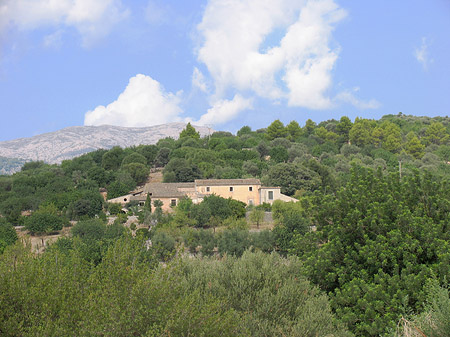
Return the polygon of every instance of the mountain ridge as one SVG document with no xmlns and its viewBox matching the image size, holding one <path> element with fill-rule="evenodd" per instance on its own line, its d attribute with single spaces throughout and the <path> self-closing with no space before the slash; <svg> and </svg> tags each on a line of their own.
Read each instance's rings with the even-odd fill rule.
<svg viewBox="0 0 450 337">
<path fill-rule="evenodd" d="M 179 134 L 185 128 L 186 123 L 177 122 L 165 124 L 145 127 L 127 127 L 107 125 L 95 126 L 73 126 L 64 128 L 59 130 L 30 137 L 20 138 L 12 140 L 0 142 L 0 156 L 2 157 L 27 161 L 32 161 L 41 160 L 51 164 L 57 164 L 66 159 L 71 159 L 82 154 L 101 149 L 109 149 L 115 146 L 127 147 L 131 146 L 155 144 L 159 140 L 167 137 L 178 138 Z M 215 131 L 213 129 L 203 126 L 194 126 L 201 136 L 205 136 Z M 0 167 L 0 172 L 11 173 L 18 171 L 22 165 L 18 165 L 17 169 L 9 167 L 7 172 Z"/>
</svg>

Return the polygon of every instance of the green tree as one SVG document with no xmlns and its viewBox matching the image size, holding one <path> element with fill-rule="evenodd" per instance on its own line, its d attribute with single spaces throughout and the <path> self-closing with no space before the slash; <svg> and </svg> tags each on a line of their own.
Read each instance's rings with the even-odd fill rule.
<svg viewBox="0 0 450 337">
<path fill-rule="evenodd" d="M 68 205 L 68 212 L 72 219 L 78 219 L 82 217 L 93 217 L 97 215 L 102 212 L 104 200 L 98 191 L 84 191 L 79 197 Z"/>
<path fill-rule="evenodd" d="M 147 163 L 147 158 L 141 154 L 136 152 L 134 152 L 130 154 L 124 157 L 124 158 L 122 161 L 122 167 L 123 167 L 128 164 L 135 163 L 140 163 L 144 165 L 148 164 Z"/>
<path fill-rule="evenodd" d="M 115 215 L 119 214 L 122 210 L 122 205 L 119 203 L 108 203 L 108 212 L 109 210 L 110 214 Z"/>
<path fill-rule="evenodd" d="M 288 195 L 293 195 L 298 190 L 302 189 L 308 191 L 312 191 L 316 189 L 320 186 L 320 178 L 317 173 L 300 164 L 288 163 L 281 163 L 274 166 L 269 169 L 267 177 L 265 177 L 265 183 L 270 186 L 281 186 L 281 192 Z"/>
<path fill-rule="evenodd" d="M 246 214 L 246 205 L 244 202 L 233 199 L 231 197 L 227 199 L 226 198 L 229 207 L 231 211 L 231 216 L 237 219 L 242 218 L 244 218 Z"/>
<path fill-rule="evenodd" d="M 271 123 L 267 129 L 267 136 L 269 140 L 274 140 L 272 139 L 286 137 L 287 135 L 287 131 L 284 125 L 281 121 L 278 119 Z"/>
<path fill-rule="evenodd" d="M 352 128 L 353 124 L 350 119 L 346 116 L 342 116 L 340 119 L 339 123 L 336 126 L 336 131 L 338 135 L 342 136 L 345 142 L 348 142 L 349 138 L 349 133 Z"/>
<path fill-rule="evenodd" d="M 7 222 L 5 218 L 0 218 L 0 255 L 4 251 L 7 246 L 14 244 L 17 240 L 18 239 L 14 226 L 13 226 Z"/>
<path fill-rule="evenodd" d="M 298 139 L 302 134 L 302 130 L 300 126 L 297 121 L 293 120 L 293 121 L 286 125 L 286 130 L 288 134 L 288 139 L 292 141 L 294 141 Z"/>
<path fill-rule="evenodd" d="M 163 232 L 157 232 L 152 238 L 152 247 L 156 254 L 157 258 L 163 261 L 166 261 L 172 258 L 172 257 L 175 252 L 175 239 L 169 235 Z"/>
<path fill-rule="evenodd" d="M 124 153 L 123 149 L 117 146 L 103 154 L 102 159 L 102 167 L 106 170 L 117 170 L 120 166 L 124 157 Z"/>
<path fill-rule="evenodd" d="M 372 134 L 373 130 L 375 127 L 375 122 L 371 120 L 365 119 L 356 118 L 355 122 L 352 127 L 349 133 L 349 139 L 351 143 L 357 146 L 364 146 L 369 145 L 375 143 Z"/>
<path fill-rule="evenodd" d="M 147 166 L 141 163 L 134 162 L 122 166 L 122 170 L 130 175 L 136 183 L 137 185 L 141 185 L 145 183 L 147 181 L 149 173 L 149 170 Z"/>
<path fill-rule="evenodd" d="M 151 198 L 149 193 L 147 193 L 147 195 L 146 200 L 144 205 L 144 209 L 148 210 L 151 214 L 152 210 L 152 203 Z"/>
<path fill-rule="evenodd" d="M 248 126 L 243 126 L 239 131 L 238 129 L 237 136 L 240 137 L 241 137 L 245 135 L 251 134 L 252 132 L 251 128 Z"/>
<path fill-rule="evenodd" d="M 429 126 L 427 127 L 425 131 L 425 135 L 423 138 L 423 140 L 426 145 L 431 144 L 435 144 L 439 145 L 447 143 L 449 139 L 449 135 L 447 134 L 447 130 L 441 122 L 434 122 Z"/>
<path fill-rule="evenodd" d="M 315 122 L 310 119 L 308 119 L 305 124 L 304 128 L 304 133 L 309 136 L 310 135 L 312 135 L 317 126 Z"/>
<path fill-rule="evenodd" d="M 405 151 L 409 154 L 410 154 L 416 158 L 419 159 L 423 156 L 425 147 L 419 140 L 416 134 L 412 131 L 407 134 L 406 138 Z"/>
<path fill-rule="evenodd" d="M 263 158 L 268 155 L 269 155 L 270 151 L 270 149 L 267 144 L 263 141 L 262 141 L 257 145 L 256 149 L 260 155 L 261 158 Z"/>
<path fill-rule="evenodd" d="M 156 156 L 158 152 L 158 147 L 155 145 L 139 145 L 136 149 L 137 152 L 144 156 L 147 160 L 147 165 L 152 166 L 154 163 Z"/>
<path fill-rule="evenodd" d="M 257 163 L 254 161 L 245 161 L 242 167 L 243 171 L 250 175 L 254 177 L 259 176 L 260 172 L 260 170 Z"/>
<path fill-rule="evenodd" d="M 295 235 L 289 251 L 296 252 L 305 262 L 305 269 L 313 282 L 332 295 L 332 306 L 341 320 L 358 335 L 367 336 L 379 336 L 396 325 L 400 317 L 414 308 L 419 309 L 424 299 L 423 288 L 427 280 L 435 275 L 441 279 L 448 277 L 450 270 L 446 267 L 442 269 L 450 255 L 450 245 L 443 243 L 448 236 L 445 222 L 448 217 L 444 210 L 449 209 L 447 183 L 440 181 L 428 174 L 422 175 L 418 173 L 404 176 L 400 180 L 398 174 L 383 175 L 381 170 L 375 171 L 354 166 L 349 181 L 334 195 L 316 195 L 308 209 L 312 215 L 312 222 L 317 228 L 316 232 Z"/>
<path fill-rule="evenodd" d="M 251 243 L 248 230 L 232 229 L 228 229 L 220 233 L 218 240 L 218 251 L 221 255 L 225 255 L 225 254 L 234 256 L 239 257 L 250 247 Z"/>
<path fill-rule="evenodd" d="M 401 135 L 401 130 L 399 126 L 389 121 L 384 121 L 381 125 L 374 128 L 372 132 L 372 136 L 374 144 L 378 147 L 381 147 L 391 152 L 395 153 L 399 151 L 401 147 L 402 140 Z"/>
<path fill-rule="evenodd" d="M 104 237 L 106 230 L 106 225 L 99 220 L 95 219 L 88 220 L 80 221 L 72 227 L 71 232 L 74 237 L 78 237 L 85 241 L 89 241 L 92 240 L 96 241 L 100 240 Z"/>
<path fill-rule="evenodd" d="M 339 136 L 335 133 L 331 131 L 328 131 L 325 127 L 321 126 L 322 127 L 316 128 L 315 133 L 318 137 L 322 139 L 322 141 L 336 141 L 338 137 Z"/>
<path fill-rule="evenodd" d="M 30 162 L 24 163 L 24 164 L 21 169 L 21 171 L 34 170 L 38 169 L 46 165 L 45 164 L 43 161 L 32 161 Z"/>
<path fill-rule="evenodd" d="M 180 139 L 185 138 L 187 138 L 200 139 L 200 135 L 193 126 L 189 122 L 186 126 L 185 129 L 183 129 L 179 136 Z"/>
<path fill-rule="evenodd" d="M 279 200 L 275 200 L 272 206 L 272 213 L 276 225 L 273 231 L 274 237 L 279 251 L 286 255 L 290 249 L 292 244 L 291 242 L 295 235 L 299 235 L 302 236 L 309 231 L 310 225 L 309 220 L 303 211 L 300 202 L 284 202 Z"/>
<path fill-rule="evenodd" d="M 39 234 L 44 233 L 61 230 L 63 228 L 63 224 L 68 220 L 62 217 L 54 204 L 49 204 L 47 205 L 41 205 L 38 210 L 32 213 L 25 221 L 25 226 L 30 232 Z"/>
<path fill-rule="evenodd" d="M 270 150 L 270 154 L 271 160 L 272 160 L 277 163 L 279 163 L 286 162 L 288 159 L 289 158 L 288 151 L 285 147 L 281 146 L 275 146 Z"/>
<path fill-rule="evenodd" d="M 157 208 L 162 208 L 163 204 L 163 202 L 161 200 L 157 199 L 156 198 L 153 202 L 154 207 Z"/>
<path fill-rule="evenodd" d="M 201 227 L 207 228 L 210 227 L 209 220 L 210 220 L 212 216 L 210 208 L 204 203 L 202 202 L 198 204 L 193 204 L 191 207 L 191 218 L 195 220 L 196 222 L 196 226 Z"/>
<path fill-rule="evenodd" d="M 257 225 L 257 228 L 259 228 L 259 225 L 263 222 L 264 218 L 264 214 L 265 214 L 263 210 L 255 207 L 250 213 L 249 216 L 250 221 Z"/>
<path fill-rule="evenodd" d="M 160 222 L 162 219 L 163 213 L 162 209 L 163 203 L 161 200 L 157 199 L 156 198 L 153 202 L 153 206 L 155 207 L 154 214 L 154 220 L 155 218 L 157 222 Z"/>
<path fill-rule="evenodd" d="M 196 179 L 202 178 L 201 172 L 197 165 L 190 162 L 183 158 L 172 158 L 168 163 L 164 169 L 163 174 L 164 172 L 164 182 L 192 182 Z"/>
<path fill-rule="evenodd" d="M 155 166 L 158 167 L 164 167 L 169 161 L 170 160 L 169 157 L 171 151 L 169 148 L 163 147 L 158 151 L 156 158 L 155 159 Z"/>
</svg>

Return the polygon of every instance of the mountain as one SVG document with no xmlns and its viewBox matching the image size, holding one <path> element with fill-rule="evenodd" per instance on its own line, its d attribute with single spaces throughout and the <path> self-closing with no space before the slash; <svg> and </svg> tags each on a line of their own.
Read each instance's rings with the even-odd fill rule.
<svg viewBox="0 0 450 337">
<path fill-rule="evenodd" d="M 178 138 L 179 134 L 185 127 L 186 123 L 171 123 L 147 127 L 123 127 L 106 125 L 98 126 L 77 126 L 65 128 L 55 132 L 47 133 L 27 138 L 22 138 L 9 141 L 0 142 L 0 157 L 3 157 L 0 163 L 0 174 L 10 174 L 19 170 L 25 161 L 40 160 L 50 163 L 59 163 L 66 159 L 70 159 L 88 152 L 103 148 L 108 149 L 114 146 L 126 147 L 143 144 L 154 144 L 159 140 L 166 137 Z M 202 126 L 194 126 L 201 136 L 205 136 L 215 131 L 210 128 Z M 7 163 L 5 167 L 1 165 Z"/>
<path fill-rule="evenodd" d="M 20 169 L 26 161 L 26 160 L 23 159 L 11 158 L 0 157 L 0 175 L 12 174 L 20 170 Z"/>
</svg>

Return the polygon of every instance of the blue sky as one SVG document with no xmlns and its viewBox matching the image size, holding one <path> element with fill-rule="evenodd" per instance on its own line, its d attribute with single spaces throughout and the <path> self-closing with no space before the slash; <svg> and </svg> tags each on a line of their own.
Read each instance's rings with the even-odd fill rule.
<svg viewBox="0 0 450 337">
<path fill-rule="evenodd" d="M 400 112 L 416 115 L 445 116 L 450 114 L 450 0 L 351 1 L 347 0 L 200 0 L 181 1 L 142 0 L 0 0 L 0 141 L 30 136 L 71 126 L 109 124 L 127 126 L 144 126 L 176 121 L 190 121 L 234 132 L 244 125 L 250 125 L 254 129 L 265 127 L 275 119 L 281 119 L 285 123 L 295 119 L 302 125 L 309 117 L 317 122 L 341 116 L 375 118 Z"/>
</svg>

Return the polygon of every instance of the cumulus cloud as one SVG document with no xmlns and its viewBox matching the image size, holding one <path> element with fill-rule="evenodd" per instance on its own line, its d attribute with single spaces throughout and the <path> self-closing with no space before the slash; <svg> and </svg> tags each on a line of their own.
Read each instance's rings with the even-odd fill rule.
<svg viewBox="0 0 450 337">
<path fill-rule="evenodd" d="M 203 92 L 208 92 L 208 85 L 207 85 L 205 77 L 201 71 L 196 67 L 194 67 L 194 70 L 192 76 L 192 84 L 194 88 L 198 88 L 199 89 Z"/>
<path fill-rule="evenodd" d="M 339 101 L 351 104 L 352 105 L 361 110 L 376 109 L 377 109 L 382 106 L 381 105 L 377 100 L 373 99 L 366 101 L 360 99 L 355 96 L 355 93 L 360 90 L 358 89 L 360 88 L 354 88 L 353 91 L 347 90 L 340 92 L 335 98 L 336 101 Z"/>
<path fill-rule="evenodd" d="M 286 99 L 289 106 L 304 107 L 314 109 L 330 108 L 331 100 L 325 94 L 332 84 L 331 73 L 338 56 L 338 50 L 330 48 L 331 35 L 335 25 L 346 16 L 346 12 L 335 4 L 333 0 L 231 0 L 227 1 L 210 0 L 207 5 L 201 22 L 197 27 L 203 42 L 198 50 L 198 60 L 205 64 L 214 82 L 217 97 L 222 97 L 228 89 L 253 91 L 259 96 L 275 100 Z M 279 38 L 275 38 L 275 46 L 270 45 L 275 35 L 281 31 Z"/>
<path fill-rule="evenodd" d="M 232 100 L 228 100 L 224 99 L 218 101 L 214 103 L 212 107 L 208 109 L 206 114 L 202 115 L 200 119 L 195 123 L 199 125 L 207 125 L 212 124 L 214 125 L 226 123 L 236 117 L 240 112 L 248 109 L 252 109 L 252 100 L 244 98 L 240 95 L 236 94 Z"/>
<path fill-rule="evenodd" d="M 83 45 L 88 46 L 99 38 L 107 35 L 112 27 L 120 21 L 126 18 L 129 14 L 129 10 L 122 7 L 121 0 L 4 0 L 0 8 L 0 29 L 5 30 L 8 26 L 12 26 L 22 30 L 31 30 L 42 27 L 73 27 L 78 30 L 83 39 Z"/>
<path fill-rule="evenodd" d="M 176 94 L 165 92 L 160 83 L 148 76 L 142 74 L 138 74 L 130 79 L 128 85 L 115 101 L 106 106 L 98 106 L 92 111 L 88 111 L 85 115 L 84 125 L 100 125 L 104 124 L 135 127 L 156 125 L 170 122 L 181 121 L 179 115 L 182 111 L 179 105 L 181 93 Z"/>
<path fill-rule="evenodd" d="M 424 36 L 420 47 L 415 49 L 414 54 L 415 57 L 418 62 L 421 63 L 425 71 L 429 69 L 428 68 L 429 64 L 433 62 L 433 61 L 430 57 L 428 49 L 429 48 L 429 44 L 426 38 Z"/>
</svg>

